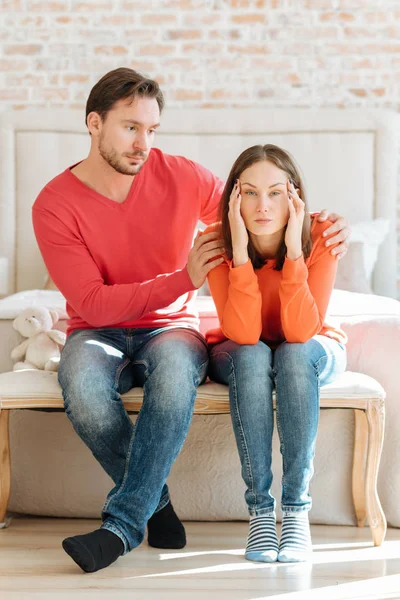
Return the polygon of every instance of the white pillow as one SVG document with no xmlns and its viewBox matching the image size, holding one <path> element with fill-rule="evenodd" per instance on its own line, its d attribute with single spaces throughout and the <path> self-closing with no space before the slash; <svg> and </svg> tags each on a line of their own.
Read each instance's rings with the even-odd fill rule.
<svg viewBox="0 0 400 600">
<path fill-rule="evenodd" d="M 365 271 L 368 281 L 370 281 L 378 256 L 379 247 L 389 232 L 390 221 L 387 219 L 380 218 L 374 220 L 366 221 L 357 223 L 351 226 L 352 231 L 351 235 L 350 242 L 361 242 L 363 245 L 363 259 Z"/>
<path fill-rule="evenodd" d="M 66 306 L 66 302 L 60 291 L 46 290 L 25 290 L 0 299 L 0 319 L 14 319 L 26 308 L 32 306 L 43 306 L 50 310 L 54 310 L 58 312 L 60 319 L 67 319 Z"/>
<path fill-rule="evenodd" d="M 351 240 L 346 254 L 338 263 L 337 272 L 334 287 L 341 290 L 346 290 L 350 292 L 366 293 L 371 294 L 373 293 L 371 286 L 370 278 L 367 278 L 364 263 L 364 252 L 365 244 L 361 242 L 355 242 Z"/>
</svg>

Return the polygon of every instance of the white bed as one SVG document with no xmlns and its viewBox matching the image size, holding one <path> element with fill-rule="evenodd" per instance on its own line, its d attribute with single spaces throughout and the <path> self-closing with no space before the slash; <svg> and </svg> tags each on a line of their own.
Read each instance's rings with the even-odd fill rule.
<svg viewBox="0 0 400 600">
<path fill-rule="evenodd" d="M 156 144 L 167 152 L 184 155 L 200 162 L 222 177 L 226 176 L 232 162 L 241 150 L 255 143 L 277 143 L 292 152 L 305 173 L 311 210 L 327 207 L 346 216 L 351 223 L 379 218 L 390 219 L 390 232 L 381 247 L 371 283 L 374 296 L 335 291 L 329 309 L 349 334 L 349 369 L 363 372 L 374 377 L 385 387 L 387 394 L 387 423 L 379 486 L 380 496 L 389 524 L 400 527 L 400 509 L 396 500 L 400 495 L 400 437 L 400 407 L 397 403 L 397 371 L 400 354 L 400 303 L 396 302 L 396 169 L 398 116 L 390 112 L 375 111 L 235 109 L 207 110 L 166 110 Z M 8 259 L 7 294 L 42 288 L 46 272 L 33 236 L 30 207 L 42 186 L 63 169 L 85 157 L 89 144 L 83 114 L 72 111 L 43 110 L 10 113 L 1 115 L 0 256 Z M 97 517 L 111 483 L 74 432 L 65 415 L 20 411 L 13 414 L 11 428 L 12 471 L 13 477 L 10 510 L 37 514 Z M 238 458 L 228 415 L 195 417 L 187 442 L 169 478 L 172 497 L 181 517 L 187 519 L 240 519 L 247 518 Z M 350 524 L 355 522 L 351 498 L 351 472 L 353 437 L 352 411 L 322 411 L 312 489 L 314 504 L 310 519 L 315 522 Z M 11 318 L 24 305 L 21 294 L 8 310 L 0 307 L 0 372 L 12 368 L 8 353 L 18 339 L 11 328 Z M 278 443 L 274 438 L 274 491 L 279 499 L 280 466 Z M 201 300 L 204 314 L 203 329 L 213 317 L 209 299 Z"/>
</svg>

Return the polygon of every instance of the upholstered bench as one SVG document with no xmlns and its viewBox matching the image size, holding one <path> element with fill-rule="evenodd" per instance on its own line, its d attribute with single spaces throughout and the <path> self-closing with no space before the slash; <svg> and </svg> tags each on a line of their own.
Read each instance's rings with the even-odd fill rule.
<svg viewBox="0 0 400 600">
<path fill-rule="evenodd" d="M 348 371 L 335 382 L 321 388 L 321 409 L 354 409 L 355 418 L 354 447 L 352 477 L 352 493 L 358 527 L 363 527 L 367 518 L 375 546 L 381 545 L 385 537 L 386 529 L 386 520 L 377 492 L 377 479 L 384 434 L 385 408 L 385 391 L 379 383 L 369 376 Z M 6 518 L 6 514 L 11 484 L 11 468 L 8 425 L 10 410 L 25 409 L 63 410 L 63 400 L 56 373 L 43 371 L 21 371 L 0 373 L 0 528 L 6 527 L 9 522 Z M 226 386 L 210 382 L 206 382 L 198 388 L 194 414 L 216 414 L 229 413 L 228 390 Z M 136 413 L 142 408 L 142 388 L 134 388 L 122 396 L 127 412 Z"/>
</svg>

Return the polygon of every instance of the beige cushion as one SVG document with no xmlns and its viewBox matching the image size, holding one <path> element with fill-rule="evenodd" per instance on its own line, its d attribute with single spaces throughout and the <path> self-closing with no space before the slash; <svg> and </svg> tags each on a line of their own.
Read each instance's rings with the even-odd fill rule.
<svg viewBox="0 0 400 600">
<path fill-rule="evenodd" d="M 10 372 L 0 374 L 0 407 L 7 408 L 63 408 L 62 392 L 55 372 L 27 370 L 26 371 Z M 342 407 L 365 408 L 367 399 L 385 399 L 385 392 L 381 385 L 371 377 L 364 374 L 347 371 L 334 382 L 321 388 L 321 407 Z M 195 411 L 199 413 L 218 413 L 229 412 L 228 390 L 227 386 L 208 381 L 198 388 Z M 142 402 L 143 394 L 142 388 L 133 388 L 122 396 L 127 409 L 132 411 L 139 410 Z"/>
</svg>

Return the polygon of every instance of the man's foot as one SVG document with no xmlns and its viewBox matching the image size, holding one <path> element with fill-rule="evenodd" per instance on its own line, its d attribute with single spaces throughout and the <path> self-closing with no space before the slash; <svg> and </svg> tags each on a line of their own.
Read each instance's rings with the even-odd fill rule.
<svg viewBox="0 0 400 600">
<path fill-rule="evenodd" d="M 151 517 L 148 522 L 148 544 L 153 547 L 164 549 L 180 549 L 186 546 L 186 538 L 184 526 L 176 514 L 170 501 L 166 506 Z"/>
<path fill-rule="evenodd" d="M 99 529 L 87 534 L 69 537 L 63 540 L 62 545 L 65 551 L 79 566 L 84 572 L 95 572 L 108 566 L 124 553 L 124 545 L 121 539 L 117 535 L 106 529 Z"/>
<path fill-rule="evenodd" d="M 308 511 L 301 511 L 297 512 L 286 512 L 283 514 L 281 535 L 278 559 L 279 562 L 303 562 L 308 560 L 311 556 L 312 550 L 312 546 L 310 529 L 308 515 Z"/>
<path fill-rule="evenodd" d="M 278 541 L 276 529 L 276 519 L 275 512 L 268 514 L 256 516 L 250 518 L 250 526 L 247 544 L 245 552 L 245 559 L 258 562 L 266 562 L 270 563 L 276 561 L 278 556 Z"/>
</svg>

